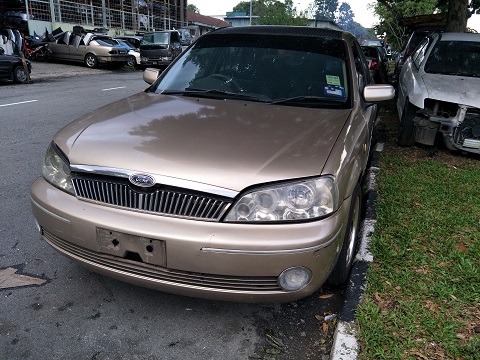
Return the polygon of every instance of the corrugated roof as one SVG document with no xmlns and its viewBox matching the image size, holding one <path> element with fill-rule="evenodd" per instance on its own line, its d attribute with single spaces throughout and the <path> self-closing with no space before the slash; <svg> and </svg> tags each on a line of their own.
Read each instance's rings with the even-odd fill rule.
<svg viewBox="0 0 480 360">
<path fill-rule="evenodd" d="M 189 11 L 187 13 L 187 18 L 189 23 L 194 22 L 192 23 L 198 23 L 207 25 L 219 28 L 228 27 L 232 26 L 230 24 L 222 20 Z"/>
</svg>

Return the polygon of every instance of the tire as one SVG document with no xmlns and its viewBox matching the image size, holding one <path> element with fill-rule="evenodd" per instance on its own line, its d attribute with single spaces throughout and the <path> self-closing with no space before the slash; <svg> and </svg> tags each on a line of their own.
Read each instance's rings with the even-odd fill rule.
<svg viewBox="0 0 480 360">
<path fill-rule="evenodd" d="M 97 57 L 93 54 L 90 53 L 85 56 L 84 61 L 85 65 L 89 68 L 97 68 L 98 66 L 98 61 Z"/>
<path fill-rule="evenodd" d="M 413 120 L 415 116 L 416 112 L 415 107 L 408 102 L 408 99 L 406 99 L 406 103 L 403 110 L 402 117 L 400 120 L 400 126 L 398 136 L 398 145 L 405 147 L 413 146 L 415 142 L 414 135 L 415 128 Z"/>
<path fill-rule="evenodd" d="M 13 75 L 13 81 L 16 83 L 26 83 L 28 77 L 23 66 L 24 65 L 18 65 L 14 67 L 12 75 Z"/>
<path fill-rule="evenodd" d="M 360 223 L 362 204 L 362 197 L 360 184 L 357 184 L 352 196 L 352 201 L 349 212 L 349 217 L 342 247 L 339 257 L 335 266 L 327 281 L 329 284 L 338 285 L 345 283 L 349 276 L 351 269 L 358 245 L 358 235 Z"/>
<path fill-rule="evenodd" d="M 130 67 L 135 67 L 137 64 L 135 56 L 132 55 L 128 57 L 127 65 Z"/>
</svg>

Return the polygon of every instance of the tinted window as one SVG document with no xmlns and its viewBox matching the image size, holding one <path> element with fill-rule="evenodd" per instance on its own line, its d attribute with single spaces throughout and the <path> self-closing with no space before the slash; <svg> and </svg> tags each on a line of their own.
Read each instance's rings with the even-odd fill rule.
<svg viewBox="0 0 480 360">
<path fill-rule="evenodd" d="M 265 101 L 302 96 L 314 96 L 323 97 L 334 102 L 347 103 L 349 96 L 347 89 L 348 80 L 346 61 L 346 48 L 343 41 L 335 39 L 300 37 L 293 37 L 288 40 L 281 36 L 247 35 L 210 35 L 201 39 L 163 76 L 158 84 L 157 92 L 190 89 L 214 89 L 251 95 Z"/>
<path fill-rule="evenodd" d="M 365 56 L 370 57 L 377 58 L 378 56 L 377 50 L 375 48 L 369 47 L 362 47 L 362 50 L 365 55 Z"/>
<path fill-rule="evenodd" d="M 475 76 L 480 76 L 480 42 L 454 41 L 439 41 L 434 46 L 425 64 L 425 71 L 429 73 L 450 74 L 454 75 Z"/>
</svg>

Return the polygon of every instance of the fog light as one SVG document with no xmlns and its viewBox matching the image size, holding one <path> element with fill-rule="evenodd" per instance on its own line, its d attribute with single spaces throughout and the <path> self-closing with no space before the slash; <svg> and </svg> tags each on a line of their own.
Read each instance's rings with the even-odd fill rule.
<svg viewBox="0 0 480 360">
<path fill-rule="evenodd" d="M 312 277 L 312 273 L 308 268 L 302 267 L 293 267 L 295 268 L 290 268 L 283 271 L 280 275 L 278 279 L 278 284 L 283 290 L 288 291 L 296 291 L 301 289 L 307 285 L 310 281 Z"/>
</svg>

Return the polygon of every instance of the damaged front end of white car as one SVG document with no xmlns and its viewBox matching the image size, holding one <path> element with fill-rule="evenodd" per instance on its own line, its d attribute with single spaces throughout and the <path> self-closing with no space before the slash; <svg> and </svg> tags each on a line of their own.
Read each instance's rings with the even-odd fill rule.
<svg viewBox="0 0 480 360">
<path fill-rule="evenodd" d="M 427 145 L 434 145 L 438 132 L 442 134 L 446 146 L 451 150 L 468 152 L 480 154 L 480 34 L 456 33 L 438 33 L 427 36 L 419 45 L 403 67 L 399 77 L 397 108 L 400 119 L 400 128 L 398 138 L 399 146 L 410 146 L 416 143 Z"/>
<path fill-rule="evenodd" d="M 443 135 L 445 145 L 451 150 L 458 151 L 458 150 L 477 153 L 480 153 L 480 109 L 478 108 L 465 105 L 427 99 L 425 102 L 425 108 L 419 110 L 415 115 L 413 122 L 415 128 L 414 137 L 414 141 L 421 144 L 429 145 L 433 145 L 438 131 Z"/>
</svg>

